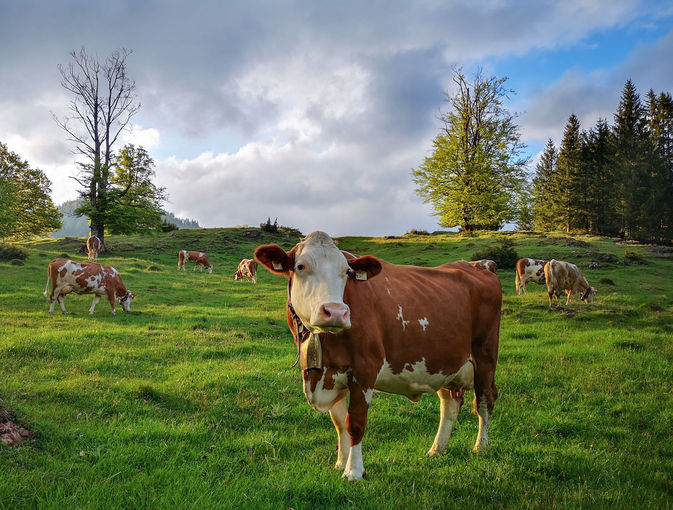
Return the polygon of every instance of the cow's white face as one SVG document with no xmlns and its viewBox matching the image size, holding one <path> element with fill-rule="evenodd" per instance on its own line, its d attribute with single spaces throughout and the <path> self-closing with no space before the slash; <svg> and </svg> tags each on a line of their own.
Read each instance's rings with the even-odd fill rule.
<svg viewBox="0 0 673 510">
<path fill-rule="evenodd" d="M 255 257 L 260 263 L 276 274 L 282 274 L 291 279 L 291 304 L 306 328 L 315 333 L 342 331 L 351 327 L 350 309 L 343 300 L 347 279 L 355 276 L 355 272 L 359 270 L 362 279 L 375 276 L 381 269 L 380 262 L 373 257 L 366 256 L 347 261 L 344 255 L 328 235 L 318 231 L 310 234 L 292 250 L 288 253 L 275 245 L 260 246 L 256 251 Z"/>
<path fill-rule="evenodd" d="M 206 269 L 209 274 L 212 274 L 213 268 L 213 266 L 211 265 L 209 266 L 207 266 Z"/>
<path fill-rule="evenodd" d="M 586 292 L 582 295 L 580 299 L 588 303 L 593 303 L 596 292 L 597 292 L 595 288 L 591 287 L 589 287 Z"/>
<path fill-rule="evenodd" d="M 119 299 L 119 303 L 121 304 L 124 311 L 126 312 L 130 312 L 130 305 L 132 301 L 137 295 L 132 293 L 129 290 L 126 294 Z"/>
</svg>

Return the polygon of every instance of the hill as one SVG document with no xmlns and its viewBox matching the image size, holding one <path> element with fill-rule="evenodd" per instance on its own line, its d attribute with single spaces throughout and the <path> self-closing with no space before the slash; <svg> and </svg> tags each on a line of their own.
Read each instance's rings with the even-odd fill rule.
<svg viewBox="0 0 673 510">
<path fill-rule="evenodd" d="M 81 200 L 71 200 L 61 204 L 56 208 L 63 214 L 62 221 L 63 223 L 61 228 L 50 235 L 55 238 L 60 238 L 68 236 L 75 237 L 88 237 L 89 233 L 89 225 L 88 218 L 74 215 L 74 211 L 78 206 Z M 173 213 L 169 212 L 162 216 L 162 220 L 172 224 L 180 228 L 191 229 L 200 227 L 197 221 L 193 220 L 176 217 Z"/>
<path fill-rule="evenodd" d="M 299 368 L 291 368 L 297 354 L 285 318 L 286 281 L 261 269 L 257 285 L 231 279 L 237 263 L 259 244 L 274 242 L 289 250 L 299 238 L 288 233 L 273 234 L 250 229 L 193 229 L 148 236 L 108 237 L 109 252 L 99 260 L 117 267 L 129 289 L 139 294 L 128 313 L 113 317 L 103 300 L 90 318 L 91 297 L 71 295 L 65 300 L 70 314 L 49 316 L 43 293 L 47 262 L 60 255 L 83 259 L 76 252 L 82 240 L 67 238 L 25 243 L 29 256 L 22 267 L 0 261 L 0 363 L 2 367 L 0 402 L 36 438 L 13 448 L 0 445 L 0 508 L 59 506 L 79 508 L 196 506 L 200 508 L 366 508 L 615 507 L 664 508 L 673 506 L 673 444 L 669 436 L 673 415 L 673 260 L 667 251 L 616 242 L 608 238 L 505 233 L 465 237 L 455 234 L 382 238 L 346 237 L 338 239 L 341 248 L 359 254 L 373 254 L 392 262 L 430 266 L 462 258 L 509 238 L 520 256 L 563 259 L 576 263 L 598 291 L 594 305 L 572 303 L 570 312 L 549 312 L 544 288 L 530 283 L 527 295 L 515 296 L 513 270 L 498 271 L 504 292 L 499 361 L 496 377 L 499 393 L 490 434 L 492 447 L 482 455 L 470 452 L 478 429 L 468 393 L 445 457 L 426 459 L 439 419 L 437 397 L 427 394 L 417 405 L 398 395 L 375 394 L 363 445 L 368 478 L 350 485 L 329 467 L 336 461 L 334 428 L 328 415 L 315 413 L 305 401 Z M 205 250 L 214 266 L 213 274 L 176 271 L 178 249 Z M 601 252 L 615 259 L 592 271 L 586 265 Z"/>
</svg>

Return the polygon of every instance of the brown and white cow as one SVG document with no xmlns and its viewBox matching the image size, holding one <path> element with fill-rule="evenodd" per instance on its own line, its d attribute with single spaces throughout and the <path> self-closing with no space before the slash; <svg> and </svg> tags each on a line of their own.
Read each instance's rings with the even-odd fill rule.
<svg viewBox="0 0 673 510">
<path fill-rule="evenodd" d="M 497 265 L 494 260 L 486 259 L 482 259 L 475 261 L 471 261 L 468 263 L 476 269 L 481 270 L 487 270 L 493 273 L 493 274 L 497 274 Z"/>
<path fill-rule="evenodd" d="M 522 258 L 517 261 L 515 269 L 516 275 L 515 282 L 517 294 L 522 295 L 521 294 L 526 292 L 526 287 L 527 283 L 532 282 L 542 285 L 546 283 L 544 269 L 548 261 L 546 260 L 527 258 Z"/>
<path fill-rule="evenodd" d="M 212 273 L 213 268 L 204 252 L 181 250 L 178 253 L 178 270 L 182 269 L 184 272 L 186 263 L 191 262 L 195 263 L 194 270 L 196 270 L 198 266 L 200 270 L 206 269 L 208 273 Z"/>
<path fill-rule="evenodd" d="M 102 251 L 103 246 L 101 240 L 97 236 L 93 235 L 87 239 L 86 246 L 89 261 L 97 261 L 98 253 Z"/>
<path fill-rule="evenodd" d="M 567 295 L 566 305 L 570 304 L 572 294 L 580 294 L 580 301 L 585 301 L 592 304 L 597 290 L 590 285 L 577 266 L 571 263 L 552 259 L 546 264 L 544 269 L 547 286 L 549 302 L 549 307 L 552 308 L 552 297 L 556 296 L 557 305 L 560 306 L 560 301 L 559 297 L 564 290 Z"/>
<path fill-rule="evenodd" d="M 251 259 L 247 259 L 243 258 L 239 264 L 237 270 L 234 274 L 234 280 L 241 280 L 245 278 L 249 281 L 251 281 L 256 284 L 257 276 L 257 269 L 258 265 L 257 261 Z"/>
<path fill-rule="evenodd" d="M 106 296 L 110 303 L 113 315 L 116 315 L 115 303 L 118 301 L 126 312 L 130 311 L 130 303 L 137 295 L 126 289 L 117 270 L 113 267 L 95 263 L 77 262 L 65 259 L 55 259 L 48 265 L 48 276 L 44 294 L 50 304 L 49 314 L 53 314 L 55 302 L 58 300 L 63 315 L 67 313 L 63 302 L 66 295 L 72 292 L 79 294 L 94 294 L 93 302 L 88 313 L 92 316 L 95 308 L 102 296 Z M 51 292 L 48 291 L 51 281 Z"/>
<path fill-rule="evenodd" d="M 329 411 L 338 435 L 339 446 L 336 468 L 344 468 L 344 476 L 351 480 L 363 478 L 362 440 L 374 390 L 403 395 L 416 402 L 425 393 L 436 392 L 440 400 L 440 424 L 429 457 L 444 452 L 463 401 L 463 391 L 475 389 L 475 409 L 479 416 L 479 431 L 474 448 L 475 452 L 488 444 L 488 432 L 497 392 L 494 379 L 497 360 L 502 294 L 499 279 L 488 271 L 476 271 L 464 261 L 428 268 L 392 264 L 371 256 L 354 257 L 341 252 L 330 237 L 322 232 L 313 232 L 288 252 L 275 244 L 257 247 L 255 258 L 270 271 L 288 279 L 287 322 L 295 338 L 302 365 L 303 389 L 310 405 L 318 411 Z"/>
</svg>

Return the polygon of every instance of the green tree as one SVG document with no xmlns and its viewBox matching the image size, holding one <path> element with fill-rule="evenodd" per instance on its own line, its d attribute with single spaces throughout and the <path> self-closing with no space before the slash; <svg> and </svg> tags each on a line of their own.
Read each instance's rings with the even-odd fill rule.
<svg viewBox="0 0 673 510">
<path fill-rule="evenodd" d="M 0 205 L 2 212 L 0 222 L 0 237 L 26 238 L 35 235 L 42 235 L 59 228 L 61 224 L 60 219 L 61 215 L 56 208 L 51 199 L 51 182 L 41 170 L 30 168 L 28 162 L 22 159 L 15 153 L 9 150 L 7 146 L 0 142 Z"/>
<path fill-rule="evenodd" d="M 648 194 L 649 180 L 648 176 L 651 157 L 651 141 L 648 133 L 646 114 L 635 86 L 631 80 L 627 80 L 623 90 L 616 114 L 613 129 L 615 140 L 614 163 L 617 198 L 616 209 L 621 225 L 621 233 L 626 236 L 638 239 L 644 234 L 640 228 L 641 214 L 641 206 Z"/>
<path fill-rule="evenodd" d="M 606 119 L 599 119 L 594 127 L 584 137 L 582 149 L 582 164 L 585 180 L 586 216 L 588 231 L 597 234 L 603 234 L 614 235 L 618 233 L 618 226 L 615 221 L 614 186 L 614 173 L 612 168 L 614 140 Z"/>
<path fill-rule="evenodd" d="M 113 234 L 126 234 L 156 230 L 161 230 L 163 210 L 162 203 L 166 198 L 165 189 L 158 187 L 151 182 L 155 174 L 153 160 L 144 148 L 128 144 L 116 156 L 110 173 L 108 189 L 106 193 L 107 207 L 106 229 Z M 76 210 L 81 214 L 90 215 L 90 202 L 86 201 Z"/>
<path fill-rule="evenodd" d="M 560 147 L 557 161 L 556 182 L 556 188 L 563 204 L 559 212 L 559 218 L 562 228 L 567 232 L 576 229 L 588 230 L 587 211 L 587 202 L 584 190 L 586 185 L 582 165 L 582 136 L 579 119 L 573 112 L 569 118 L 564 131 L 564 135 Z"/>
<path fill-rule="evenodd" d="M 504 103 L 512 91 L 505 88 L 506 78 L 484 77 L 480 71 L 474 75 L 471 83 L 460 69 L 454 71 L 453 81 L 458 91 L 452 95 L 445 91 L 446 101 L 450 106 L 448 113 L 441 114 L 443 129 L 433 141 L 433 153 L 412 173 L 417 193 L 434 206 L 434 212 L 440 219 L 440 224 L 447 227 L 460 226 L 465 232 L 481 229 L 497 230 L 504 222 L 515 219 L 517 214 L 517 198 L 520 194 L 524 181 L 524 169 L 528 159 L 521 154 L 525 146 L 521 142 L 514 115 L 505 108 Z"/>
<path fill-rule="evenodd" d="M 558 154 L 552 139 L 548 139 L 547 143 L 539 161 L 536 166 L 536 174 L 533 181 L 533 211 L 535 228 L 544 231 L 550 231 L 554 230 L 558 227 L 562 210 L 562 203 L 556 180 L 557 175 L 556 171 Z"/>
<path fill-rule="evenodd" d="M 59 66 L 62 87 L 72 95 L 69 116 L 63 119 L 54 118 L 57 123 L 67 134 L 70 141 L 74 143 L 76 151 L 83 158 L 78 175 L 72 176 L 81 186 L 80 196 L 89 202 L 85 210 L 89 218 L 91 232 L 104 242 L 106 224 L 114 207 L 108 196 L 111 184 L 110 173 L 114 160 L 114 148 L 120 135 L 140 106 L 136 101 L 135 82 L 127 75 L 126 60 L 131 52 L 125 49 L 113 52 L 105 61 L 100 62 L 98 58 L 88 55 L 83 47 L 79 52 L 71 51 L 72 62 L 66 66 Z"/>
</svg>

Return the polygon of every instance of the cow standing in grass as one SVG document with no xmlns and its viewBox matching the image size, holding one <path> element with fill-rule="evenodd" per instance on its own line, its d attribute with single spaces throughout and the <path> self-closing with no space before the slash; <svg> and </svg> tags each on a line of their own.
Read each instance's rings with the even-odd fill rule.
<svg viewBox="0 0 673 510">
<path fill-rule="evenodd" d="M 573 293 L 581 295 L 580 300 L 589 303 L 593 303 L 596 290 L 588 284 L 588 282 L 577 266 L 571 263 L 552 259 L 545 266 L 544 270 L 548 292 L 549 304 L 550 310 L 552 307 L 552 298 L 556 296 L 557 305 L 560 306 L 560 301 L 559 297 L 564 290 L 567 294 L 566 307 L 570 302 Z"/>
<path fill-rule="evenodd" d="M 314 232 L 288 252 L 276 245 L 259 246 L 254 257 L 270 271 L 288 279 L 287 320 L 295 339 L 301 364 L 304 392 L 310 405 L 320 412 L 329 411 L 338 435 L 338 453 L 336 465 L 350 481 L 364 476 L 362 443 L 374 390 L 403 395 L 417 403 L 424 393 L 436 392 L 440 401 L 440 425 L 428 456 L 444 453 L 463 401 L 465 390 L 475 389 L 474 408 L 479 417 L 479 430 L 474 449 L 475 453 L 487 445 L 489 428 L 497 393 L 494 377 L 497 362 L 502 293 L 499 279 L 489 271 L 476 271 L 464 261 L 431 268 L 397 265 L 370 256 L 356 257 L 342 253 L 324 232 Z"/>
<path fill-rule="evenodd" d="M 546 282 L 545 275 L 545 267 L 548 261 L 546 260 L 527 258 L 522 258 L 517 261 L 515 268 L 516 275 L 515 280 L 516 292 L 520 295 L 526 292 L 526 283 L 533 282 L 544 286 Z"/>
<path fill-rule="evenodd" d="M 97 261 L 98 253 L 102 251 L 103 245 L 100 239 L 97 236 L 93 235 L 87 239 L 86 246 L 88 258 L 89 261 Z"/>
<path fill-rule="evenodd" d="M 181 250 L 178 253 L 178 270 L 185 270 L 185 265 L 189 262 L 195 264 L 194 269 L 195 271 L 197 267 L 201 270 L 205 269 L 209 274 L 213 272 L 213 267 L 210 263 L 205 253 L 204 252 Z"/>
<path fill-rule="evenodd" d="M 245 278 L 249 281 L 251 281 L 256 284 L 257 276 L 257 270 L 258 264 L 255 260 L 251 259 L 247 259 L 243 258 L 239 264 L 237 270 L 234 274 L 234 280 L 236 281 Z"/>
<path fill-rule="evenodd" d="M 53 314 L 55 302 L 58 301 L 63 314 L 67 313 L 64 304 L 64 299 L 66 295 L 72 292 L 79 294 L 94 294 L 93 302 L 89 310 L 89 314 L 93 315 L 96 306 L 102 296 L 106 296 L 110 303 L 113 315 L 116 315 L 115 303 L 118 301 L 126 312 L 130 311 L 130 303 L 137 296 L 126 289 L 117 270 L 113 267 L 95 263 L 86 263 L 63 259 L 55 259 L 48 265 L 48 276 L 44 294 L 50 304 L 49 314 Z M 51 281 L 51 293 L 49 291 Z"/>
<path fill-rule="evenodd" d="M 482 259 L 475 261 L 471 261 L 468 263 L 476 269 L 481 270 L 487 270 L 493 273 L 493 274 L 497 274 L 497 265 L 494 260 L 486 259 Z"/>
</svg>

